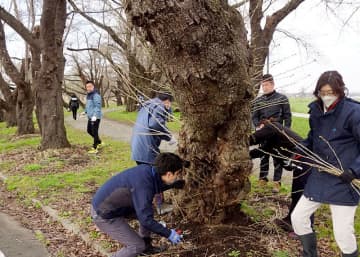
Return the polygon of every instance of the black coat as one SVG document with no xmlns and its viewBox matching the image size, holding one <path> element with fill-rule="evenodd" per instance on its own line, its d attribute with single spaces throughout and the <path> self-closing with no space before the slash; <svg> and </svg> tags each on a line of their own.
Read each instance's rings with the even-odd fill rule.
<svg viewBox="0 0 360 257">
<path fill-rule="evenodd" d="M 252 120 L 255 126 L 258 127 L 261 121 L 265 119 L 269 119 L 271 118 L 275 121 L 287 127 L 291 127 L 291 114 L 289 102 L 286 96 L 275 91 L 272 92 L 272 93 L 260 96 L 254 102 L 252 108 Z"/>
<path fill-rule="evenodd" d="M 303 140 L 299 135 L 290 129 L 282 125 L 278 122 L 274 122 L 270 123 L 265 123 L 264 127 L 254 132 L 250 137 L 250 145 L 254 145 L 259 144 L 261 145 L 261 149 L 267 152 L 278 154 L 277 151 L 284 155 L 289 156 L 292 154 L 288 151 L 280 149 L 282 148 L 288 149 L 294 151 L 295 147 L 296 147 L 294 143 L 287 137 L 289 137 L 300 143 L 301 140 Z"/>
</svg>

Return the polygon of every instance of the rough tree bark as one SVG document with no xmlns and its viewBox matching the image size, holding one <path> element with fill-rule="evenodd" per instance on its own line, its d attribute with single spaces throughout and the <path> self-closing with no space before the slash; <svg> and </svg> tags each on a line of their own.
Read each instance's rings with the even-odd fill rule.
<svg viewBox="0 0 360 257">
<path fill-rule="evenodd" d="M 66 136 L 66 132 L 64 124 L 64 120 L 62 96 L 62 87 L 65 59 L 63 55 L 63 37 L 66 19 L 66 0 L 48 0 L 43 2 L 43 7 L 40 25 L 40 33 L 42 61 L 39 74 L 35 74 L 37 83 L 35 86 L 35 96 L 38 122 L 41 123 L 41 137 L 42 135 L 41 146 L 42 149 L 67 147 L 70 146 Z"/>
<path fill-rule="evenodd" d="M 250 132 L 250 99 L 254 97 L 249 75 L 249 54 L 245 26 L 242 18 L 236 10 L 229 7 L 225 1 L 203 1 L 199 0 L 171 1 L 148 1 L 128 1 L 126 10 L 134 25 L 142 28 L 153 48 L 154 57 L 167 73 L 181 110 L 184 124 L 180 133 L 179 153 L 186 159 L 191 161 L 191 169 L 187 174 L 187 188 L 179 203 L 181 210 L 189 219 L 201 222 L 220 223 L 226 216 L 226 209 L 239 203 L 249 190 L 248 176 L 252 167 L 248 152 L 248 136 Z"/>
</svg>

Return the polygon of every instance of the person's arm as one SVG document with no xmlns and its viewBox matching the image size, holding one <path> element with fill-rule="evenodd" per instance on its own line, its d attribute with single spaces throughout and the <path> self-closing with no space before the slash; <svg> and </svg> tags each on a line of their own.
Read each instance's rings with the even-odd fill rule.
<svg viewBox="0 0 360 257">
<path fill-rule="evenodd" d="M 267 139 L 271 138 L 269 137 L 277 136 L 277 132 L 276 128 L 272 127 L 274 125 L 270 124 L 266 124 L 264 127 L 256 131 L 251 135 L 250 136 L 250 145 L 254 145 L 262 143 Z M 280 133 L 279 131 L 278 133 Z"/>
<path fill-rule="evenodd" d="M 284 120 L 284 125 L 289 128 L 291 127 L 292 119 L 291 110 L 288 98 L 284 96 L 286 103 L 285 102 L 282 106 L 282 120 Z"/>
<path fill-rule="evenodd" d="M 354 110 L 354 112 L 351 119 L 349 120 L 352 133 L 353 136 L 356 141 L 357 141 L 358 145 L 360 145 L 360 115 L 359 111 L 355 112 Z M 349 168 L 353 174 L 355 178 L 360 178 L 360 154 L 352 163 Z"/>
<path fill-rule="evenodd" d="M 98 119 L 102 118 L 101 117 L 101 96 L 99 94 L 95 93 L 93 97 L 93 112 L 91 116 L 91 117 L 95 116 Z"/>
<path fill-rule="evenodd" d="M 166 228 L 159 223 L 154 219 L 153 205 L 152 203 L 153 199 L 152 197 L 153 195 L 150 190 L 147 190 L 146 185 L 142 185 L 144 186 L 139 186 L 134 189 L 136 190 L 132 192 L 132 197 L 134 208 L 136 212 L 137 217 L 141 225 L 145 227 L 148 230 L 152 232 L 160 235 L 167 238 L 171 235 L 171 230 Z"/>
</svg>

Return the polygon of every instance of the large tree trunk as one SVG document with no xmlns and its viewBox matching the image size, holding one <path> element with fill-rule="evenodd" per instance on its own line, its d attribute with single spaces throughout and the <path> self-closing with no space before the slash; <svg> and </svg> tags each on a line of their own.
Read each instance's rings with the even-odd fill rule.
<svg viewBox="0 0 360 257">
<path fill-rule="evenodd" d="M 65 26 L 66 16 L 66 0 L 48 0 L 43 2 L 43 11 L 41 19 L 40 36 L 42 43 L 42 62 L 39 76 L 37 80 L 36 93 L 36 99 L 37 117 L 40 124 L 42 137 L 41 144 L 41 149 L 69 147 L 70 145 L 66 136 L 64 121 L 62 94 L 63 69 L 64 65 L 64 57 L 62 53 L 63 45 L 62 39 Z"/>
<path fill-rule="evenodd" d="M 142 27 L 146 37 L 152 45 L 154 55 L 159 65 L 164 68 L 180 106 L 184 123 L 180 135 L 179 151 L 182 156 L 191 162 L 191 168 L 187 174 L 187 187 L 179 202 L 182 213 L 187 215 L 190 219 L 201 222 L 214 223 L 221 222 L 226 216 L 226 208 L 235 205 L 250 191 L 248 176 L 252 167 L 248 152 L 248 136 L 250 132 L 250 100 L 254 97 L 248 69 L 249 55 L 245 26 L 242 18 L 238 12 L 228 6 L 226 1 L 210 1 L 192 0 L 178 1 L 134 0 L 127 2 L 127 12 L 135 26 Z"/>
<path fill-rule="evenodd" d="M 4 117 L 4 121 L 6 122 L 6 126 L 9 127 L 13 127 L 17 126 L 16 111 L 15 101 L 14 104 L 8 104 L 8 108 L 5 110 Z"/>
<path fill-rule="evenodd" d="M 34 130 L 33 116 L 34 102 L 33 97 L 30 86 L 28 84 L 27 87 L 23 88 L 19 88 L 18 91 L 16 106 L 16 110 L 17 128 L 17 134 L 19 135 L 30 134 L 34 133 L 35 129 Z"/>
</svg>

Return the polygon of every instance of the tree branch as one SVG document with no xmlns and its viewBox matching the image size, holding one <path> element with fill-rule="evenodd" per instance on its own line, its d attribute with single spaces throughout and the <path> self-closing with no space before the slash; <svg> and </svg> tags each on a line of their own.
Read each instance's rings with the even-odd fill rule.
<svg viewBox="0 0 360 257">
<path fill-rule="evenodd" d="M 0 19 L 7 23 L 12 29 L 13 29 L 32 47 L 36 49 L 40 49 L 40 43 L 24 25 L 12 15 L 8 12 L 1 6 L 0 7 Z"/>
<path fill-rule="evenodd" d="M 231 7 L 236 8 L 238 8 L 242 6 L 248 2 L 250 1 L 248 0 L 243 0 L 235 4 L 231 5 Z"/>
<path fill-rule="evenodd" d="M 0 21 L 0 54 L 1 62 L 3 65 L 6 73 L 15 84 L 20 87 L 24 87 L 26 83 L 25 82 L 22 78 L 21 74 L 20 73 L 15 66 L 10 57 L 7 49 L 5 36 L 4 27 L 2 23 Z"/>
<path fill-rule="evenodd" d="M 111 38 L 123 48 L 126 49 L 126 45 L 124 41 L 120 38 L 117 35 L 117 34 L 112 28 L 101 23 L 100 22 L 81 11 L 73 1 L 74 0 L 68 0 L 68 1 L 73 8 L 75 12 L 79 13 L 79 14 L 92 23 L 99 27 L 108 32 Z"/>
<path fill-rule="evenodd" d="M 283 7 L 271 15 L 266 18 L 266 23 L 264 29 L 264 36 L 267 38 L 271 37 L 272 38 L 274 32 L 277 26 L 281 21 L 301 4 L 305 0 L 291 0 Z"/>
</svg>

